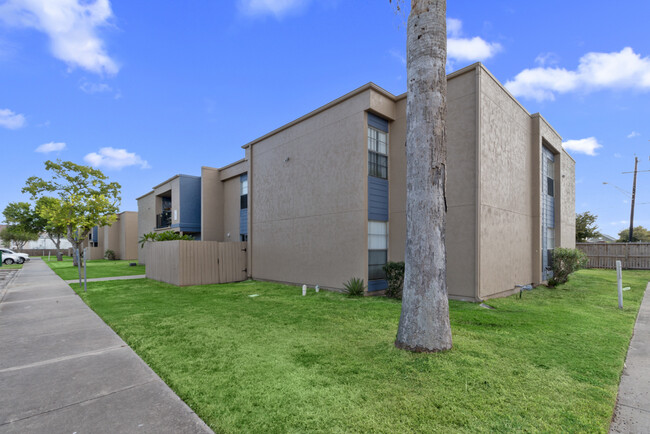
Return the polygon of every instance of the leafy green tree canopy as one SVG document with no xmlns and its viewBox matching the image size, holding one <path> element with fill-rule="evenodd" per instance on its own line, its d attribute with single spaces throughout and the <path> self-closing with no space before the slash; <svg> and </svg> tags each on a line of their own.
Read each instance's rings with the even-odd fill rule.
<svg viewBox="0 0 650 434">
<path fill-rule="evenodd" d="M 0 238 L 4 245 L 10 246 L 12 243 L 16 245 L 17 249 L 22 249 L 27 242 L 36 240 L 39 238 L 39 234 L 36 232 L 31 232 L 26 230 L 22 227 L 18 225 L 9 225 L 0 232 Z"/>
<path fill-rule="evenodd" d="M 595 223 L 597 219 L 597 216 L 592 214 L 588 211 L 582 213 L 576 214 L 576 242 L 583 242 L 590 238 L 594 238 L 600 235 L 598 231 L 598 227 Z"/>
<path fill-rule="evenodd" d="M 632 242 L 650 242 L 650 231 L 642 226 L 633 227 Z M 625 229 L 618 233 L 619 237 L 618 242 L 629 242 L 629 229 Z"/>
<path fill-rule="evenodd" d="M 22 192 L 31 194 L 33 200 L 40 200 L 39 214 L 45 218 L 54 227 L 65 228 L 67 238 L 75 248 L 79 248 L 94 226 L 111 225 L 116 219 L 116 214 L 119 210 L 120 198 L 120 184 L 113 182 L 107 182 L 108 178 L 100 170 L 66 161 L 57 160 L 56 162 L 45 161 L 46 170 L 52 173 L 51 180 L 46 180 L 35 176 L 28 178 Z M 42 197 L 56 196 L 54 201 L 42 201 Z"/>
<path fill-rule="evenodd" d="M 10 225 L 20 227 L 23 231 L 39 233 L 43 220 L 32 208 L 28 202 L 10 202 L 3 211 L 3 214 L 5 218 L 5 222 Z"/>
</svg>

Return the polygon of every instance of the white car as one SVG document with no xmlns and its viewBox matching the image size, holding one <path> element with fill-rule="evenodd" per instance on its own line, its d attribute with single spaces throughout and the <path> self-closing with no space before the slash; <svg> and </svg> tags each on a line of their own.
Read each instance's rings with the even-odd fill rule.
<svg viewBox="0 0 650 434">
<path fill-rule="evenodd" d="M 2 260 L 4 264 L 9 265 L 14 264 L 12 263 L 22 264 L 25 262 L 30 260 L 29 255 L 24 253 L 17 253 L 9 249 L 4 248 L 0 248 L 0 252 L 2 252 Z"/>
</svg>

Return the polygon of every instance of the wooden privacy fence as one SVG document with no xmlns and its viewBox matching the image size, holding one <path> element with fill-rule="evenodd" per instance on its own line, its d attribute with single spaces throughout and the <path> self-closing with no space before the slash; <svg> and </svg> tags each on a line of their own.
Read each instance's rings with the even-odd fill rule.
<svg viewBox="0 0 650 434">
<path fill-rule="evenodd" d="M 616 269 L 616 260 L 620 260 L 624 269 L 650 269 L 650 243 L 576 243 L 576 248 L 584 252 L 589 258 L 588 268 L 599 268 Z"/>
<path fill-rule="evenodd" d="M 246 280 L 247 276 L 247 265 L 246 242 L 183 241 L 177 240 L 175 241 L 149 242 L 145 245 L 146 253 L 146 277 L 179 286 L 183 286 L 235 282 Z"/>
</svg>

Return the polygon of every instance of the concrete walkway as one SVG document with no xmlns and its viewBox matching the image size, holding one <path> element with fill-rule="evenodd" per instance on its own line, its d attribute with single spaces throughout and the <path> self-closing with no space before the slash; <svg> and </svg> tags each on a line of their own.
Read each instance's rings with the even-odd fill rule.
<svg viewBox="0 0 650 434">
<path fill-rule="evenodd" d="M 630 344 L 619 388 L 617 402 L 612 422 L 610 428 L 610 433 L 650 433 L 650 292 L 648 283 L 634 329 L 634 334 Z"/>
<path fill-rule="evenodd" d="M 116 276 L 112 277 L 94 278 L 90 278 L 86 280 L 89 282 L 107 281 L 118 280 L 122 280 L 141 279 L 146 278 L 146 275 L 132 275 L 130 276 Z M 68 284 L 73 283 L 78 283 L 80 279 L 73 279 L 71 280 L 65 280 L 64 282 Z"/>
<path fill-rule="evenodd" d="M 53 432 L 82 433 L 210 433 L 211 431 L 172 391 L 42 260 L 36 258 L 25 265 L 15 278 L 4 290 L 0 290 L 0 433 L 49 433 Z"/>
</svg>

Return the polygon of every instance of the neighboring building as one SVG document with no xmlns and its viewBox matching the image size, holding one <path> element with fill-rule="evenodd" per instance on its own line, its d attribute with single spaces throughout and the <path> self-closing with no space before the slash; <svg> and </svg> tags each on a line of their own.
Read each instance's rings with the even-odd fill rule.
<svg viewBox="0 0 650 434">
<path fill-rule="evenodd" d="M 248 162 L 244 159 L 221 168 L 201 167 L 201 177 L 186 175 L 177 175 L 154 187 L 152 191 L 138 198 L 138 239 L 147 233 L 154 232 L 172 231 L 193 236 L 196 240 L 217 241 L 247 241 L 248 226 L 247 215 L 247 182 Z M 145 250 L 139 248 L 138 257 L 140 263 L 146 263 Z"/>
<path fill-rule="evenodd" d="M 85 244 L 89 249 L 88 253 L 90 260 L 100 259 L 104 258 L 105 252 L 110 249 L 115 253 L 116 259 L 127 260 L 134 260 L 138 258 L 138 213 L 131 211 L 125 211 L 117 214 L 117 219 L 112 225 L 100 227 L 97 226 L 92 229 Z"/>
<path fill-rule="evenodd" d="M 38 240 L 33 241 L 29 241 L 24 247 L 24 249 L 42 249 L 46 250 L 51 249 L 56 249 L 56 246 L 46 233 L 41 233 Z M 72 247 L 72 245 L 64 235 L 60 241 L 60 250 L 66 250 Z"/>
<path fill-rule="evenodd" d="M 46 233 L 41 233 L 38 239 L 33 241 L 29 241 L 24 245 L 22 250 L 45 250 L 56 249 L 56 246 Z M 64 235 L 60 242 L 60 249 L 65 250 L 71 247 L 72 245 Z M 6 225 L 0 225 L 0 232 L 8 226 Z M 16 246 L 11 246 L 14 248 Z"/>
<path fill-rule="evenodd" d="M 618 241 L 618 238 L 613 237 L 605 234 L 599 234 L 597 237 L 589 238 L 585 241 L 587 242 L 592 243 L 614 243 Z"/>
<path fill-rule="evenodd" d="M 406 221 L 406 95 L 395 96 L 370 83 L 246 145 L 246 159 L 221 169 L 202 168 L 200 202 L 191 206 L 200 208 L 200 240 L 234 241 L 234 234 L 248 241 L 248 273 L 252 278 L 340 289 L 351 277 L 362 277 L 368 284 L 368 293 L 378 293 L 387 287 L 381 268 L 386 261 L 404 260 Z M 555 246 L 575 247 L 575 162 L 561 147 L 561 138 L 539 114 L 530 115 L 481 64 L 475 64 L 448 75 L 447 156 L 447 276 L 449 297 L 473 301 L 510 294 L 517 284 L 538 283 L 547 279 L 551 251 Z M 162 209 L 157 203 L 169 183 L 184 175 L 176 176 L 139 199 L 140 221 L 154 222 L 153 215 Z M 238 215 L 240 226 L 237 234 L 235 220 Z"/>
</svg>

